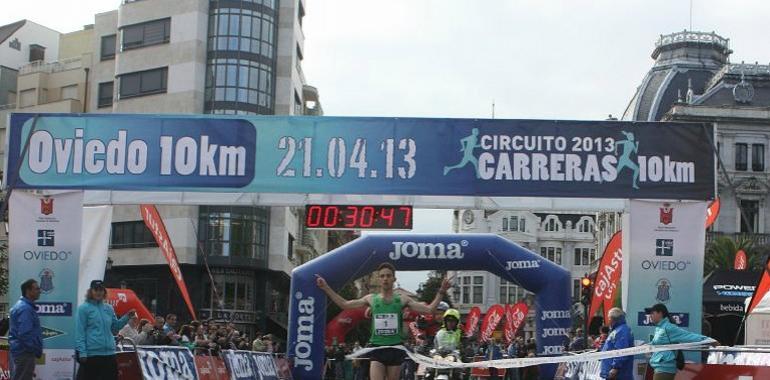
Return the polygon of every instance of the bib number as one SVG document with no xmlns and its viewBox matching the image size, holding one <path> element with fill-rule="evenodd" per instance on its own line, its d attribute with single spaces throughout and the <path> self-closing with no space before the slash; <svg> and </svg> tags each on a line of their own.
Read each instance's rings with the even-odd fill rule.
<svg viewBox="0 0 770 380">
<path fill-rule="evenodd" d="M 383 313 L 374 315 L 374 327 L 376 335 L 385 336 L 390 336 L 398 334 L 398 315 L 394 313 Z"/>
</svg>

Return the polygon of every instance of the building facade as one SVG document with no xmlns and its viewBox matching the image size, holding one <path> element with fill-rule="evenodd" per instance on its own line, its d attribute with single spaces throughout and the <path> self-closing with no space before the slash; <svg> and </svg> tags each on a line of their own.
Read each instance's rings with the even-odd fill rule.
<svg viewBox="0 0 770 380">
<path fill-rule="evenodd" d="M 770 65 L 757 63 L 731 63 L 729 58 L 732 53 L 729 40 L 715 33 L 685 31 L 660 36 L 651 55 L 655 62 L 643 80 L 625 111 L 623 119 L 631 121 L 674 121 L 711 123 L 716 129 L 715 141 L 702 141 L 702 148 L 717 151 L 719 159 L 717 189 L 721 202 L 721 210 L 718 219 L 707 234 L 707 242 L 717 236 L 724 235 L 734 238 L 747 237 L 753 239 L 756 245 L 767 245 L 770 241 L 770 214 L 767 210 L 770 193 L 770 176 L 766 162 L 770 140 Z"/>
<path fill-rule="evenodd" d="M 594 214 L 563 212 L 500 211 L 456 210 L 454 220 L 455 233 L 494 233 L 515 243 L 565 268 L 571 273 L 573 302 L 578 302 L 580 295 L 580 278 L 590 271 L 590 264 L 596 260 L 596 240 L 595 236 L 596 218 Z M 518 284 L 510 282 L 486 271 L 457 271 L 450 274 L 455 276 L 455 284 L 451 294 L 456 307 L 464 314 L 468 313 L 471 307 L 477 306 L 484 312 L 494 304 L 514 304 L 523 300 L 531 305 L 531 310 L 523 330 L 525 338 L 533 337 L 535 329 L 533 317 L 535 308 L 533 295 Z"/>
<path fill-rule="evenodd" d="M 32 101 L 19 103 L 16 108 L 24 112 L 154 113 L 256 115 L 322 115 L 318 91 L 307 84 L 301 67 L 304 48 L 304 35 L 301 28 L 305 0 L 208 1 L 204 0 L 137 0 L 123 2 L 117 10 L 95 15 L 95 23 L 81 31 L 62 35 L 59 60 L 45 65 L 28 65 L 22 68 L 18 80 L 20 91 L 57 93 L 56 97 L 34 97 Z M 290 274 L 293 268 L 354 238 L 353 234 L 304 229 L 302 209 L 286 207 L 242 207 L 208 205 L 204 206 L 158 206 L 172 241 L 199 318 L 211 318 L 236 322 L 240 330 L 252 334 L 257 331 L 285 335 Z M 110 286 L 133 288 L 148 308 L 159 314 L 177 313 L 182 321 L 190 318 L 166 262 L 141 218 L 138 206 L 114 206 L 106 280 Z"/>
</svg>

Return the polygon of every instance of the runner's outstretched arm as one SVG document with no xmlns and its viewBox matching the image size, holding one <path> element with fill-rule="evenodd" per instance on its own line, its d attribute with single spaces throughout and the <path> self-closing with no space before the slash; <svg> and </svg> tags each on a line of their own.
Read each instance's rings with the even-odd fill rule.
<svg viewBox="0 0 770 380">
<path fill-rule="evenodd" d="M 327 282 L 320 276 L 316 274 L 316 282 L 318 287 L 325 292 L 328 297 L 339 307 L 342 309 L 352 309 L 367 306 L 369 306 L 369 295 L 363 297 L 358 299 L 352 300 L 347 300 L 345 299 L 328 286 Z"/>
<path fill-rule="evenodd" d="M 431 304 L 429 305 L 416 301 L 410 297 L 406 297 L 406 302 L 405 306 L 409 307 L 413 311 L 424 314 L 434 313 L 438 305 L 441 301 L 443 297 L 446 293 L 448 289 L 451 285 L 451 281 L 445 277 L 443 280 L 440 288 Z"/>
</svg>

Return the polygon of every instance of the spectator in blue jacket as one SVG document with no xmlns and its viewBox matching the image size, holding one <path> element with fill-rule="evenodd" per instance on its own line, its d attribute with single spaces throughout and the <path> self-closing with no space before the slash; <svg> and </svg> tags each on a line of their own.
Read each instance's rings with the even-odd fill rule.
<svg viewBox="0 0 770 380">
<path fill-rule="evenodd" d="M 130 311 L 120 319 L 117 318 L 112 306 L 104 302 L 106 295 L 106 290 L 101 280 L 93 280 L 86 294 L 86 301 L 78 307 L 76 323 L 76 349 L 80 366 L 78 373 L 78 379 L 92 379 L 117 380 L 117 364 L 115 356 L 116 347 L 114 335 L 127 324 L 131 316 L 135 314 L 134 310 Z"/>
<path fill-rule="evenodd" d="M 646 309 L 646 313 L 650 315 L 652 322 L 656 325 L 651 345 L 663 345 L 707 341 L 713 345 L 718 345 L 718 342 L 708 337 L 687 331 L 671 323 L 669 313 L 666 306 L 662 304 L 656 304 L 650 308 Z M 677 371 L 676 362 L 676 354 L 672 351 L 660 351 L 652 354 L 649 364 L 654 370 L 653 380 L 674 380 Z"/>
<path fill-rule="evenodd" d="M 35 365 L 35 359 L 42 357 L 42 330 L 34 301 L 39 299 L 41 291 L 37 281 L 30 279 L 21 284 L 21 296 L 10 312 L 10 324 L 9 339 L 11 359 L 11 379 L 16 380 L 33 380 Z"/>
<path fill-rule="evenodd" d="M 608 335 L 600 351 L 609 351 L 627 348 L 634 346 L 634 337 L 626 321 L 625 313 L 619 308 L 611 308 L 608 313 L 611 331 Z M 605 359 L 601 361 L 601 370 L 600 375 L 602 379 L 627 380 L 633 380 L 633 355 Z"/>
</svg>

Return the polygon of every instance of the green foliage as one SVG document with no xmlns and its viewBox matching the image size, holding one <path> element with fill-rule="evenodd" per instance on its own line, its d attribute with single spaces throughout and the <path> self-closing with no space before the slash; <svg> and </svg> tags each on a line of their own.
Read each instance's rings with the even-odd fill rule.
<svg viewBox="0 0 770 380">
<path fill-rule="evenodd" d="M 417 290 L 418 300 L 423 302 L 430 303 L 433 301 L 441 286 L 445 273 L 440 271 L 435 271 L 430 273 L 429 278 L 425 282 L 421 283 L 419 289 Z M 447 294 L 441 299 L 451 305 L 451 301 Z"/>
<path fill-rule="evenodd" d="M 748 270 L 761 269 L 762 265 L 762 256 L 759 249 L 756 249 L 752 240 L 745 237 L 741 237 L 736 240 L 723 236 L 714 239 L 707 247 L 704 268 L 704 274 L 707 275 L 718 269 L 733 269 L 736 254 L 740 249 L 746 253 Z"/>
</svg>

